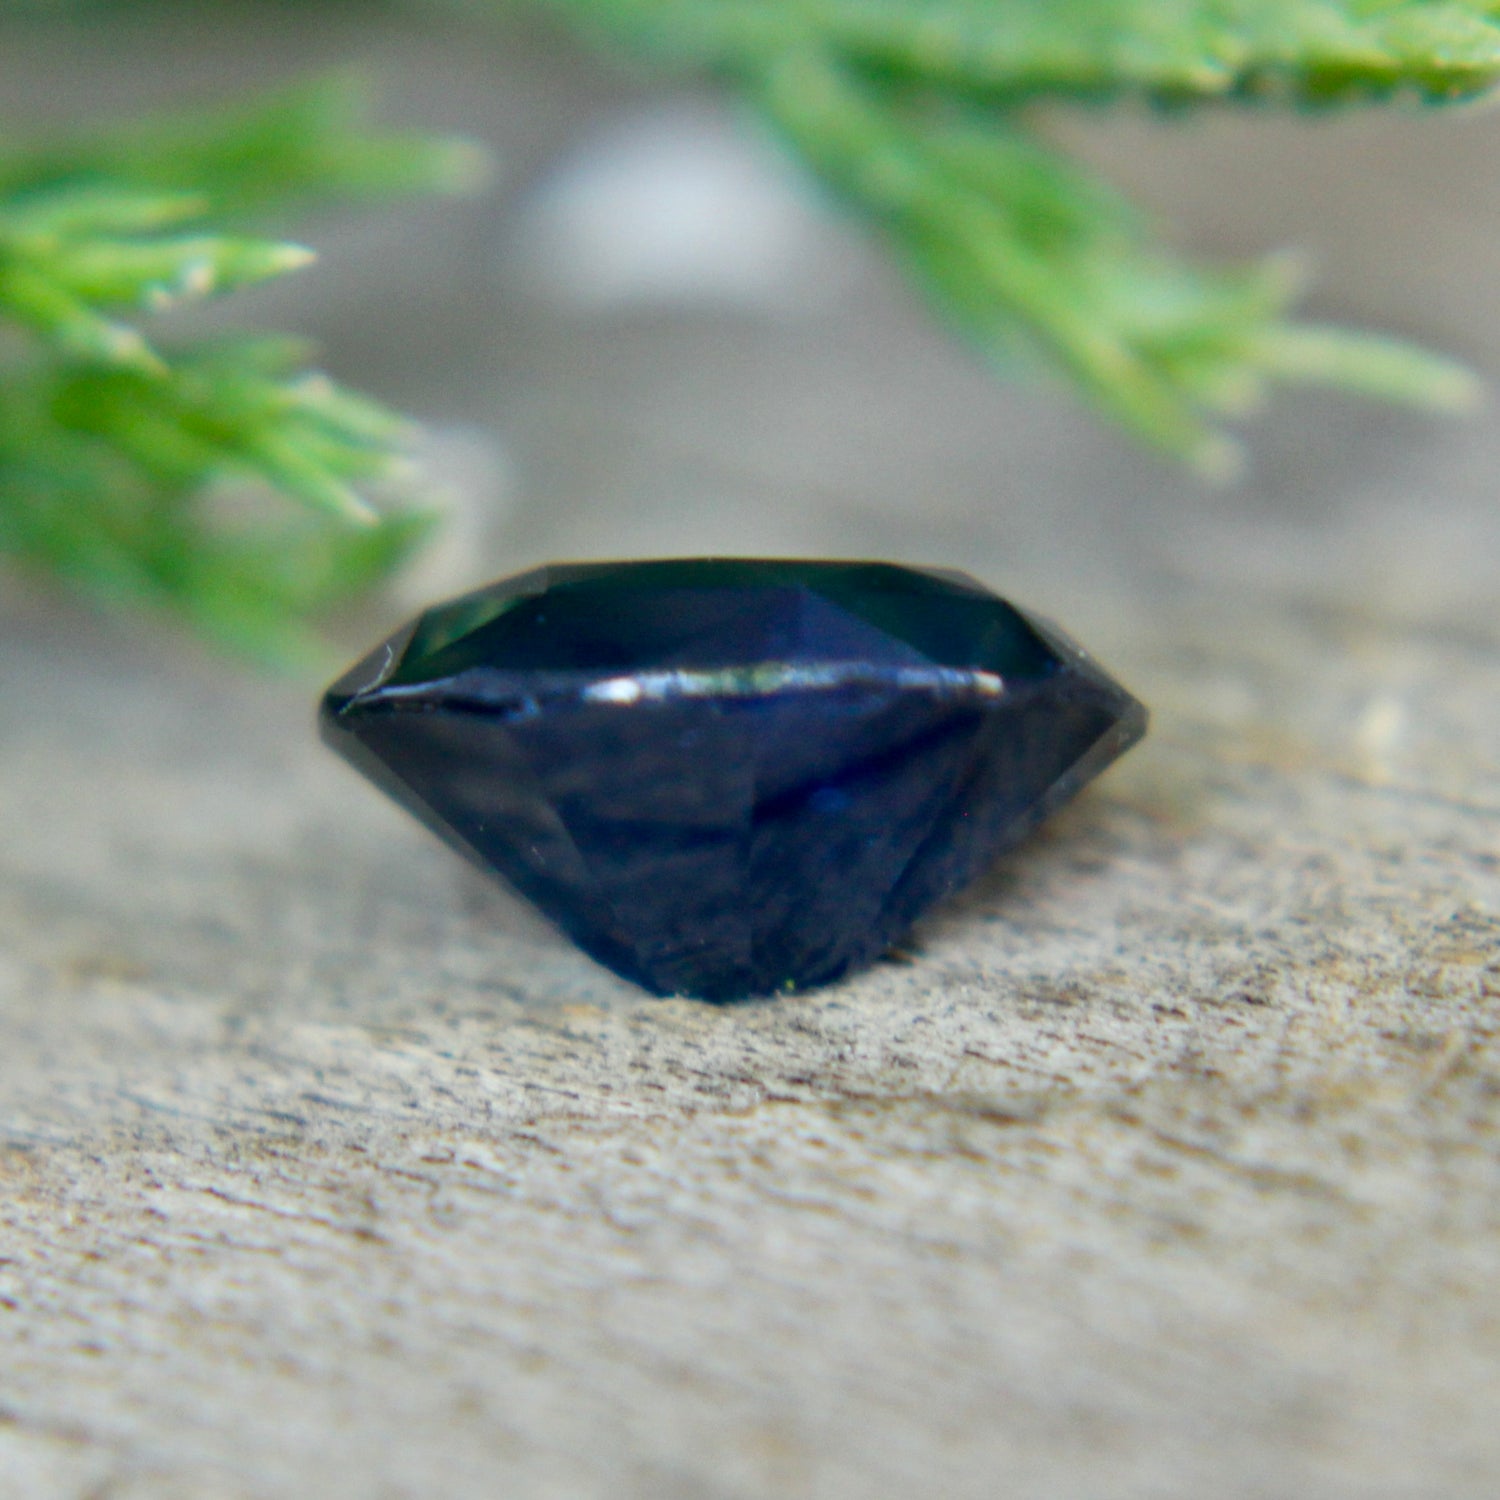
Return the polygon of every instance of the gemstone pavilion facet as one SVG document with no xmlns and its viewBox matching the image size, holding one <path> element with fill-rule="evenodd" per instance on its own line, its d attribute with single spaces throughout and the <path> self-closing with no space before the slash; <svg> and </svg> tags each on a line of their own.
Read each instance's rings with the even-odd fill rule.
<svg viewBox="0 0 1500 1500">
<path fill-rule="evenodd" d="M 346 674 L 326 692 L 321 719 L 328 742 L 457 848 L 506 880 L 599 961 L 648 990 L 725 1000 L 825 984 L 880 957 L 932 903 L 960 888 L 1144 733 L 1146 710 L 1055 628 L 1014 608 L 965 575 L 872 563 L 699 559 L 540 568 L 427 610 Z"/>
</svg>

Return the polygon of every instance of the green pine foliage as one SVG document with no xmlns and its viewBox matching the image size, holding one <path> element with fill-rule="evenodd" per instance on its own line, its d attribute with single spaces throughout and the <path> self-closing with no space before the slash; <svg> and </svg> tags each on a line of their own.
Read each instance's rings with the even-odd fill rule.
<svg viewBox="0 0 1500 1500">
<path fill-rule="evenodd" d="M 1273 382 L 1322 381 L 1390 399 L 1456 408 L 1474 398 L 1474 381 L 1450 362 L 1387 339 L 1299 322 L 1293 311 L 1300 288 L 1282 258 L 1244 267 L 1201 267 L 1172 250 L 1129 204 L 1047 143 L 1036 129 L 1036 104 L 1144 103 L 1165 110 L 1252 105 L 1312 110 L 1397 99 L 1434 104 L 1471 98 L 1500 81 L 1500 0 L 532 0 L 528 4 L 608 48 L 716 78 L 755 106 L 818 180 L 877 231 L 956 328 L 983 352 L 1011 365 L 1018 353 L 1063 376 L 1135 435 L 1213 475 L 1232 469 L 1236 451 L 1222 424 L 1253 409 Z M 269 661 L 297 662 L 317 651 L 309 620 L 394 569 L 424 532 L 426 517 L 372 506 L 402 452 L 402 423 L 314 371 L 293 340 L 242 337 L 183 344 L 168 339 L 171 309 L 298 269 L 310 253 L 254 229 L 303 202 L 464 185 L 475 173 L 473 150 L 374 132 L 346 82 L 314 85 L 252 106 L 61 140 L 0 144 L 0 550 L 110 603 L 130 601 L 177 613 L 213 639 Z"/>
<path fill-rule="evenodd" d="M 0 373 L 0 551 L 107 604 L 137 603 L 178 615 L 221 645 L 285 666 L 322 658 L 308 621 L 392 571 L 418 542 L 430 518 L 414 510 L 378 511 L 370 499 L 397 473 L 407 432 L 401 419 L 340 388 L 309 365 L 309 352 L 293 339 L 242 336 L 178 344 L 167 340 L 172 310 L 297 270 L 314 258 L 303 247 L 258 235 L 246 226 L 311 201 L 464 185 L 476 172 L 474 148 L 378 134 L 367 122 L 356 85 L 334 78 L 244 108 L 221 110 L 38 145 L 0 143 L 0 324 L 13 334 Z"/>
<path fill-rule="evenodd" d="M 1095 405 L 1150 443 L 1215 476 L 1234 471 L 1239 452 L 1220 424 L 1254 410 L 1273 381 L 1317 381 L 1438 408 L 1463 407 L 1477 396 L 1473 378 L 1450 362 L 1384 338 L 1298 323 L 1292 312 L 1301 287 L 1282 256 L 1248 267 L 1202 267 L 1173 252 L 1129 204 L 1040 139 L 1033 124 L 1037 100 L 1091 104 L 1132 99 L 1163 109 L 1249 103 L 1312 110 L 1401 96 L 1432 103 L 1470 98 L 1500 79 L 1500 3 L 1491 0 L 834 0 L 554 0 L 554 9 L 588 24 L 600 38 L 716 75 L 749 96 L 826 186 L 876 228 L 957 329 L 998 362 L 1022 353 L 1069 378 Z"/>
<path fill-rule="evenodd" d="M 793 51 L 821 51 L 876 82 L 902 89 L 914 84 L 932 85 L 1005 110 L 1039 97 L 1094 101 L 1134 95 L 1172 104 L 1244 99 L 1317 107 L 1411 92 L 1436 101 L 1472 96 L 1493 84 L 1500 44 L 1494 0 L 541 0 L 553 10 L 594 27 L 599 34 L 729 78 L 751 78 Z"/>
</svg>

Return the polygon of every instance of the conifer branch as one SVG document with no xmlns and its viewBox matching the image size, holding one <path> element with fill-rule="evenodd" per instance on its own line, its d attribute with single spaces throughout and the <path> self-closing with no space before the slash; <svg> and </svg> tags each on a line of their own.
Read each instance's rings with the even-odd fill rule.
<svg viewBox="0 0 1500 1500">
<path fill-rule="evenodd" d="M 1134 95 L 1169 104 L 1240 100 L 1315 107 L 1364 101 L 1402 92 L 1438 101 L 1467 97 L 1492 87 L 1500 67 L 1500 6 L 1493 0 L 535 0 L 602 39 L 732 80 L 758 73 L 790 52 L 816 48 L 874 79 L 897 87 L 917 83 L 1006 108 L 1034 98 L 1097 100 Z"/>
<path fill-rule="evenodd" d="M 38 147 L 0 144 L 0 320 L 17 336 L 17 352 L 0 370 L 0 550 L 109 603 L 130 600 L 178 614 L 225 645 L 285 664 L 316 655 L 308 618 L 366 586 L 407 554 L 427 525 L 420 514 L 378 512 L 369 495 L 398 470 L 406 426 L 371 402 L 344 392 L 309 367 L 307 350 L 289 340 L 240 337 L 178 348 L 147 334 L 165 312 L 299 269 L 313 258 L 304 247 L 227 228 L 303 201 L 465 185 L 477 167 L 472 147 L 376 134 L 366 125 L 357 88 L 345 80 L 323 80 L 245 109 L 179 117 Z M 282 509 L 232 502 L 235 488 L 276 493 L 295 504 Z"/>
<path fill-rule="evenodd" d="M 824 184 L 878 229 L 956 327 L 985 354 L 1011 363 L 1018 351 L 1062 373 L 1092 402 L 1142 438 L 1215 477 L 1234 472 L 1239 452 L 1221 422 L 1253 411 L 1274 381 L 1318 381 L 1397 401 L 1454 410 L 1477 400 L 1477 381 L 1455 363 L 1393 340 L 1297 323 L 1293 309 L 1302 287 L 1283 256 L 1245 267 L 1204 268 L 1173 252 L 1127 203 L 1036 136 L 1027 107 L 1037 99 L 1089 102 L 1133 97 L 1158 106 L 1264 104 L 1319 110 L 1401 95 L 1434 103 L 1472 97 L 1500 80 L 1500 5 L 1494 0 L 718 0 L 548 0 L 549 7 L 596 37 L 720 77 L 754 101 Z"/>
</svg>

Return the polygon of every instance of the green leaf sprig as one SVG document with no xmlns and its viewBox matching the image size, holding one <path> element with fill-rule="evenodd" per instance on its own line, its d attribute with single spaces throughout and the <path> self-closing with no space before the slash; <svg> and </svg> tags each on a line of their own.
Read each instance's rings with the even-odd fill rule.
<svg viewBox="0 0 1500 1500">
<path fill-rule="evenodd" d="M 310 367 L 308 351 L 291 339 L 239 336 L 173 346 L 147 332 L 175 309 L 300 269 L 314 258 L 301 246 L 231 227 L 315 200 L 467 186 L 481 166 L 471 146 L 375 133 L 368 125 L 357 84 L 335 78 L 297 89 L 246 109 L 180 117 L 38 148 L 0 144 L 0 329 L 10 328 L 9 357 L 0 362 L 0 550 L 111 604 L 129 600 L 174 613 L 217 641 L 264 660 L 292 665 L 320 655 L 309 621 L 394 567 L 423 534 L 428 518 L 414 512 L 378 510 L 371 499 L 400 470 L 407 426 L 374 403 L 344 391 Z M 235 492 L 274 492 L 289 505 L 247 504 Z"/>
<path fill-rule="evenodd" d="M 1239 455 L 1222 422 L 1252 411 L 1275 381 L 1320 381 L 1399 401 L 1455 410 L 1477 400 L 1477 382 L 1457 364 L 1389 338 L 1299 322 L 1292 312 L 1302 287 L 1285 256 L 1243 268 L 1204 268 L 1171 251 L 1127 202 L 1046 142 L 1034 115 L 1037 101 L 1093 105 L 1134 99 L 1168 110 L 1249 103 L 1317 110 L 1402 96 L 1434 104 L 1471 98 L 1500 81 L 1500 5 L 1494 0 L 715 0 L 548 0 L 548 8 L 600 39 L 722 78 L 756 105 L 824 184 L 878 229 L 956 327 L 985 353 L 1008 362 L 1020 351 L 1055 369 L 1134 434 L 1214 476 L 1233 472 Z"/>
</svg>

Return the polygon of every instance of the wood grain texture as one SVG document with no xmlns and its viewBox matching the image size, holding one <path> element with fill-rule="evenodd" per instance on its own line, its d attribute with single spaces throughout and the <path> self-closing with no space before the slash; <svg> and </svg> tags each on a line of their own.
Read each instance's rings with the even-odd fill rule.
<svg viewBox="0 0 1500 1500">
<path fill-rule="evenodd" d="M 20 1500 L 468 1500 L 1098 1497 L 1350 1500 L 1491 1496 L 1500 1476 L 1500 515 L 1493 500 L 1500 422 L 1441 428 L 1331 401 L 1289 404 L 1271 416 L 1247 487 L 1211 495 L 1157 469 L 1048 398 L 995 388 L 879 281 L 808 328 L 704 316 L 591 322 L 508 307 L 450 312 L 417 340 L 394 293 L 329 332 L 389 388 L 428 380 L 434 406 L 503 432 L 521 479 L 515 507 L 468 566 L 503 571 L 546 557 L 674 550 L 857 552 L 963 564 L 1073 627 L 1155 709 L 1154 735 L 1027 848 L 923 928 L 906 959 L 814 996 L 724 1009 L 642 997 L 573 953 L 384 804 L 313 743 L 310 687 L 242 679 L 147 631 L 122 631 L 7 583 L 0 605 L 0 1494 Z"/>
</svg>

